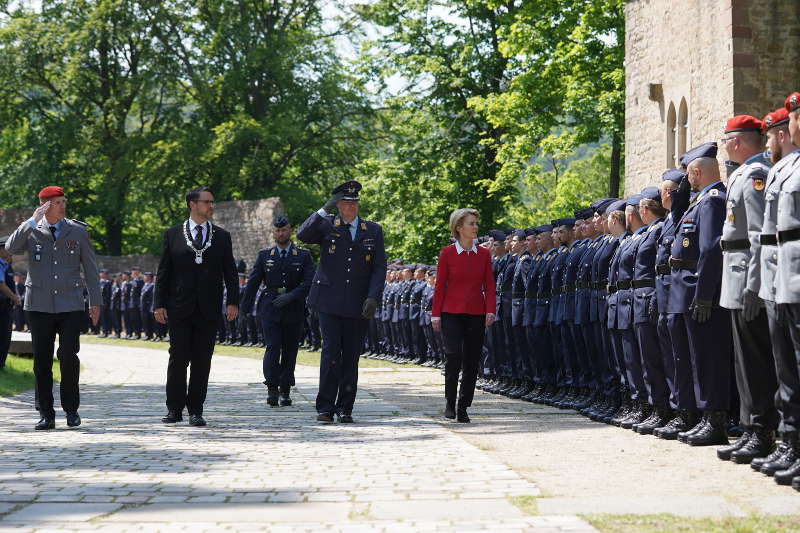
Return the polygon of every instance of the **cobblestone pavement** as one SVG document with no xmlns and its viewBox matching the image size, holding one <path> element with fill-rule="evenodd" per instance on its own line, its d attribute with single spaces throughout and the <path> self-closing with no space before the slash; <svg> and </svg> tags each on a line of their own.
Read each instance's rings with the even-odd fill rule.
<svg viewBox="0 0 800 533">
<path fill-rule="evenodd" d="M 593 528 L 575 516 L 530 516 L 516 505 L 540 494 L 536 486 L 482 449 L 469 443 L 429 412 L 386 401 L 384 392 L 395 382 L 429 375 L 431 383 L 439 380 L 436 371 L 425 369 L 363 369 L 354 425 L 321 425 L 314 420 L 317 368 L 299 367 L 294 407 L 269 409 L 260 380 L 261 362 L 256 360 L 218 356 L 214 359 L 205 415 L 210 426 L 196 429 L 184 422 L 170 427 L 159 422 L 165 411 L 163 386 L 167 355 L 163 351 L 85 344 L 82 348 L 82 427 L 68 430 L 60 412 L 55 432 L 35 432 L 36 413 L 32 408 L 32 392 L 0 401 L 0 531 L 89 530 L 128 531 L 215 530 L 324 531 L 588 531 Z"/>
</svg>

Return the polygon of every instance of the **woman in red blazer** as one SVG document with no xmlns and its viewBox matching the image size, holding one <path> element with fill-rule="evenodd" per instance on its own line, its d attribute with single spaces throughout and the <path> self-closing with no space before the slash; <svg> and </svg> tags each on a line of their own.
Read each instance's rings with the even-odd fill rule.
<svg viewBox="0 0 800 533">
<path fill-rule="evenodd" d="M 454 210 L 450 217 L 450 230 L 456 243 L 441 249 L 438 262 L 432 309 L 432 324 L 434 329 L 442 332 L 446 356 L 445 373 L 446 417 L 465 423 L 470 421 L 466 410 L 472 402 L 486 326 L 491 326 L 495 318 L 495 284 L 489 250 L 476 245 L 479 212 L 468 208 Z M 458 392 L 459 373 L 461 373 L 461 388 Z M 456 396 L 459 402 L 456 408 Z"/>
</svg>

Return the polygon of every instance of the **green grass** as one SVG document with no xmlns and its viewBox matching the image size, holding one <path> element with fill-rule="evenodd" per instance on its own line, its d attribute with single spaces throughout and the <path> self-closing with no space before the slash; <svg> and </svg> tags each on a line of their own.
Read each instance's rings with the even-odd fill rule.
<svg viewBox="0 0 800 533">
<path fill-rule="evenodd" d="M 34 387 L 35 380 L 33 372 L 33 359 L 20 357 L 15 355 L 9 354 L 5 367 L 0 370 L 0 397 L 11 396 L 30 389 Z M 54 380 L 60 381 L 60 369 L 56 360 L 53 366 L 53 370 Z"/>
<path fill-rule="evenodd" d="M 81 337 L 81 344 L 98 344 L 151 349 L 166 351 L 169 347 L 168 342 L 152 342 L 148 341 L 97 337 L 85 335 Z M 242 347 L 217 345 L 213 354 L 262 360 L 264 353 L 264 348 L 252 347 Z M 409 365 L 401 365 L 379 360 L 360 358 L 359 368 L 380 368 L 401 369 Z M 297 360 L 297 365 L 314 366 L 319 366 L 320 353 L 299 350 Z"/>
<path fill-rule="evenodd" d="M 775 516 L 749 515 L 745 517 L 689 518 L 666 514 L 644 515 L 614 515 L 592 514 L 581 516 L 602 533 L 693 533 L 697 532 L 720 533 L 773 533 L 796 532 L 800 531 L 800 515 Z"/>
<path fill-rule="evenodd" d="M 524 513 L 528 515 L 538 515 L 538 506 L 536 497 L 532 496 L 515 496 L 509 498 L 509 501 L 518 508 Z"/>
</svg>

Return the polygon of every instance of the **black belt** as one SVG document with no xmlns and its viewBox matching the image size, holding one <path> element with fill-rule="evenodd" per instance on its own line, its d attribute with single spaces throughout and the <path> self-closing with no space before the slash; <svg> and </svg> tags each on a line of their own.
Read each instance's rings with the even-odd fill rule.
<svg viewBox="0 0 800 533">
<path fill-rule="evenodd" d="M 791 230 L 779 231 L 777 235 L 777 242 L 780 244 L 787 242 L 796 240 L 800 240 L 800 228 L 796 228 Z"/>
<path fill-rule="evenodd" d="M 512 299 L 520 299 L 525 298 L 525 293 L 523 292 L 518 292 L 516 293 L 512 293 Z"/>
<path fill-rule="evenodd" d="M 554 295 L 561 294 L 563 290 L 563 288 L 561 287 L 557 287 L 552 290 L 552 294 Z"/>
<path fill-rule="evenodd" d="M 282 294 L 294 289 L 289 289 L 285 287 L 281 286 L 282 287 L 269 287 L 265 290 L 269 291 L 273 291 L 279 293 L 277 294 Z"/>
<path fill-rule="evenodd" d="M 606 287 L 607 292 L 610 294 L 616 293 L 618 289 L 616 283 L 612 284 L 608 284 Z"/>
<path fill-rule="evenodd" d="M 655 279 L 645 278 L 647 279 L 632 280 L 632 288 L 636 289 L 640 288 L 651 287 L 655 287 Z"/>
<path fill-rule="evenodd" d="M 562 286 L 562 291 L 565 292 L 571 292 L 576 290 L 576 285 L 574 284 L 569 284 Z"/>
<path fill-rule="evenodd" d="M 631 280 L 627 279 L 628 280 L 619 280 L 616 284 L 618 290 L 626 290 L 631 288 Z"/>
<path fill-rule="evenodd" d="M 581 289 L 590 288 L 590 283 L 592 283 L 588 281 L 578 280 L 575 285 L 576 285 L 576 288 Z"/>
<path fill-rule="evenodd" d="M 670 268 L 673 270 L 679 270 L 683 269 L 690 270 L 696 270 L 697 266 L 697 261 L 693 260 L 684 260 L 670 257 L 669 262 Z"/>
<path fill-rule="evenodd" d="M 655 266 L 656 273 L 660 275 L 666 275 L 670 274 L 671 270 L 669 264 L 659 264 Z"/>
<path fill-rule="evenodd" d="M 538 299 L 547 298 L 551 296 L 551 292 L 538 292 L 540 293 L 536 293 L 536 298 Z"/>
<path fill-rule="evenodd" d="M 535 291 L 529 291 L 525 292 L 525 298 L 528 299 L 533 299 L 537 298 L 537 292 Z"/>
<path fill-rule="evenodd" d="M 737 240 L 721 240 L 720 243 L 721 248 L 723 251 L 727 251 L 748 250 L 750 247 L 750 241 L 746 239 L 741 239 Z"/>
<path fill-rule="evenodd" d="M 608 279 L 603 279 L 598 281 L 594 282 L 594 288 L 600 290 L 605 290 L 607 289 Z"/>
<path fill-rule="evenodd" d="M 759 237 L 760 245 L 768 245 L 777 246 L 778 243 L 776 234 L 761 234 Z"/>
</svg>

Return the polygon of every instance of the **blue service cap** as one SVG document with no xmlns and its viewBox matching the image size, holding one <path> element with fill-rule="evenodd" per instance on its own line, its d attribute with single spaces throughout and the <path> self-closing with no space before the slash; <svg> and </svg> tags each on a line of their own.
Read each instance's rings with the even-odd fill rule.
<svg viewBox="0 0 800 533">
<path fill-rule="evenodd" d="M 687 175 L 686 171 L 682 169 L 667 169 L 662 175 L 662 181 L 671 181 L 677 184 L 679 184 L 683 178 Z"/>
<path fill-rule="evenodd" d="M 645 199 L 660 201 L 661 197 L 660 191 L 658 187 L 653 186 L 649 186 L 644 188 L 641 192 L 641 197 Z"/>
<path fill-rule="evenodd" d="M 102 268 L 97 272 L 102 273 L 107 273 L 109 272 L 108 269 Z M 3 242 L 8 238 L 5 237 L 0 237 L 0 241 Z"/>
<path fill-rule="evenodd" d="M 606 199 L 599 200 L 593 203 L 593 207 L 596 213 L 601 214 L 601 215 L 606 214 L 606 210 L 610 205 L 619 200 L 620 199 L 614 198 L 604 198 Z"/>
<path fill-rule="evenodd" d="M 642 194 L 636 194 L 632 195 L 626 199 L 626 206 L 633 206 L 638 207 L 639 203 L 639 202 L 642 198 Z"/>
<path fill-rule="evenodd" d="M 501 242 L 505 241 L 506 235 L 504 231 L 500 230 L 491 230 L 490 235 L 494 241 L 498 241 Z"/>
<path fill-rule="evenodd" d="M 512 235 L 516 230 L 516 228 L 509 228 L 502 231 L 504 231 L 504 232 L 507 237 Z"/>
<path fill-rule="evenodd" d="M 535 227 L 537 228 L 538 233 L 547 233 L 552 231 L 553 227 L 551 224 L 546 224 Z"/>
<path fill-rule="evenodd" d="M 619 199 L 609 204 L 604 213 L 609 214 L 615 211 L 624 211 L 626 203 L 626 199 Z"/>
<path fill-rule="evenodd" d="M 526 234 L 525 229 L 518 229 L 513 232 L 513 236 L 516 236 L 519 240 L 523 240 L 526 238 Z"/>
<path fill-rule="evenodd" d="M 358 181 L 354 180 L 350 180 L 336 187 L 332 192 L 332 194 L 343 193 L 342 200 L 349 200 L 358 201 L 360 200 L 359 193 L 362 188 L 362 185 Z"/>
<path fill-rule="evenodd" d="M 708 157 L 709 158 L 716 158 L 717 154 L 717 143 L 712 141 L 713 142 L 707 142 L 693 148 L 681 155 L 679 160 L 682 167 L 686 169 L 690 163 L 696 159 Z"/>
<path fill-rule="evenodd" d="M 289 223 L 288 219 L 284 216 L 278 215 L 273 221 L 273 226 L 276 228 L 287 226 Z"/>
<path fill-rule="evenodd" d="M 564 218 L 556 219 L 551 222 L 553 227 L 558 227 L 562 226 L 573 227 L 576 221 L 576 219 L 572 217 L 567 217 L 569 218 Z"/>
<path fill-rule="evenodd" d="M 539 232 L 537 228 L 535 227 L 529 227 L 524 230 L 526 236 L 537 235 Z"/>
<path fill-rule="evenodd" d="M 592 218 L 594 214 L 594 209 L 591 207 L 586 207 L 576 210 L 574 213 L 575 218 L 581 220 L 586 220 Z"/>
</svg>

